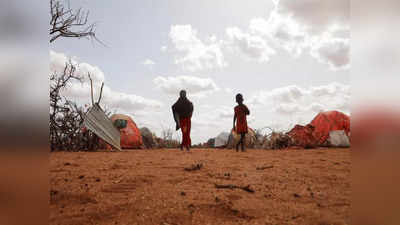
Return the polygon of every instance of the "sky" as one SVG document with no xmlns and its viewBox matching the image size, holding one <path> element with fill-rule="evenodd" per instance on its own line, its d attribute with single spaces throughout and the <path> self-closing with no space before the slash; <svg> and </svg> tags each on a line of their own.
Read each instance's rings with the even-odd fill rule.
<svg viewBox="0 0 400 225">
<path fill-rule="evenodd" d="M 69 59 L 78 66 L 76 73 L 83 76 L 90 72 L 94 81 L 96 95 L 102 82 L 105 83 L 101 105 L 113 112 L 131 115 L 139 127 L 146 126 L 160 136 L 162 130 L 175 127 L 170 106 L 178 99 L 180 89 L 187 90 L 189 98 L 194 103 L 194 112 L 192 120 L 192 140 L 194 144 L 205 141 L 231 129 L 236 93 L 243 93 L 244 103 L 250 108 L 249 126 L 255 129 L 269 127 L 281 131 L 287 131 L 296 124 L 306 124 L 320 111 L 337 110 L 350 114 L 350 43 L 349 0 L 326 1 L 314 0 L 271 0 L 233 1 L 213 0 L 191 1 L 164 0 L 156 1 L 100 1 L 76 0 L 70 3 L 72 8 L 82 8 L 90 11 L 89 22 L 96 22 L 96 35 L 105 45 L 85 39 L 59 39 L 50 45 L 50 72 L 60 72 Z M 90 87 L 87 78 L 82 83 L 74 82 L 62 94 L 82 105 L 90 103 Z"/>
</svg>

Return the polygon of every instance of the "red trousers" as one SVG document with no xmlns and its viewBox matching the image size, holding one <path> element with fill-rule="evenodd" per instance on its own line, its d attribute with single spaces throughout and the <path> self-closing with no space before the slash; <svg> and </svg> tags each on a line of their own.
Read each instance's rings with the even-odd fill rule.
<svg viewBox="0 0 400 225">
<path fill-rule="evenodd" d="M 190 131 L 191 129 L 191 118 L 189 117 L 187 118 L 181 118 L 180 121 L 180 125 L 182 133 L 182 146 L 185 147 L 190 147 L 191 145 Z"/>
</svg>

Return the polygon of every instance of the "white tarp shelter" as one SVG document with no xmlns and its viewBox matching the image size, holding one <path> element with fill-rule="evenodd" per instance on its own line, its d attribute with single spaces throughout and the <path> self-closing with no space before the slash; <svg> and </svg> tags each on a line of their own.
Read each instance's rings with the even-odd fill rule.
<svg viewBox="0 0 400 225">
<path fill-rule="evenodd" d="M 349 138 L 346 134 L 344 130 L 336 130 L 334 131 L 330 131 L 329 134 L 328 142 L 330 146 L 337 147 L 350 147 L 350 142 Z"/>
</svg>

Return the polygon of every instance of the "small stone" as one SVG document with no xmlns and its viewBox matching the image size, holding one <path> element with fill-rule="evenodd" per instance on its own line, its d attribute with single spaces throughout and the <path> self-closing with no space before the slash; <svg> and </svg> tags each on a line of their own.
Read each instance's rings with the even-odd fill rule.
<svg viewBox="0 0 400 225">
<path fill-rule="evenodd" d="M 67 162 L 63 164 L 65 165 L 63 166 L 68 166 L 72 164 L 68 162 Z"/>
<path fill-rule="evenodd" d="M 100 178 L 95 178 L 97 179 L 94 181 L 99 182 L 102 180 Z"/>
<path fill-rule="evenodd" d="M 185 196 L 187 194 L 185 192 L 181 192 L 180 194 L 181 196 Z"/>
<path fill-rule="evenodd" d="M 294 194 L 293 196 L 297 198 L 300 198 L 301 196 L 299 194 L 295 193 Z"/>
<path fill-rule="evenodd" d="M 82 175 L 81 175 L 77 178 L 82 179 L 86 176 Z"/>
</svg>

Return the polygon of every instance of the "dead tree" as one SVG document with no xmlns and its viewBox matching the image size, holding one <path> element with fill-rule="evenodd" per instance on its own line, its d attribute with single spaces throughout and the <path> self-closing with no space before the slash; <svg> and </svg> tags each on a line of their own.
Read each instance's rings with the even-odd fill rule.
<svg viewBox="0 0 400 225">
<path fill-rule="evenodd" d="M 51 151 L 66 151 L 95 150 L 103 147 L 97 136 L 93 133 L 84 129 L 83 126 L 84 116 L 87 111 L 84 107 L 79 106 L 62 95 L 62 91 L 67 88 L 69 84 L 75 80 L 76 81 L 82 82 L 82 77 L 75 75 L 76 67 L 69 61 L 61 73 L 54 72 L 50 76 L 50 99 L 49 132 L 49 139 Z"/>
<path fill-rule="evenodd" d="M 64 6 L 63 0 L 50 0 L 50 12 L 51 16 L 50 25 L 50 43 L 61 37 L 86 38 L 93 39 L 101 43 L 96 37 L 95 33 L 96 23 L 88 24 L 89 11 L 85 11 L 80 8 L 77 10 L 73 10 Z"/>
</svg>

